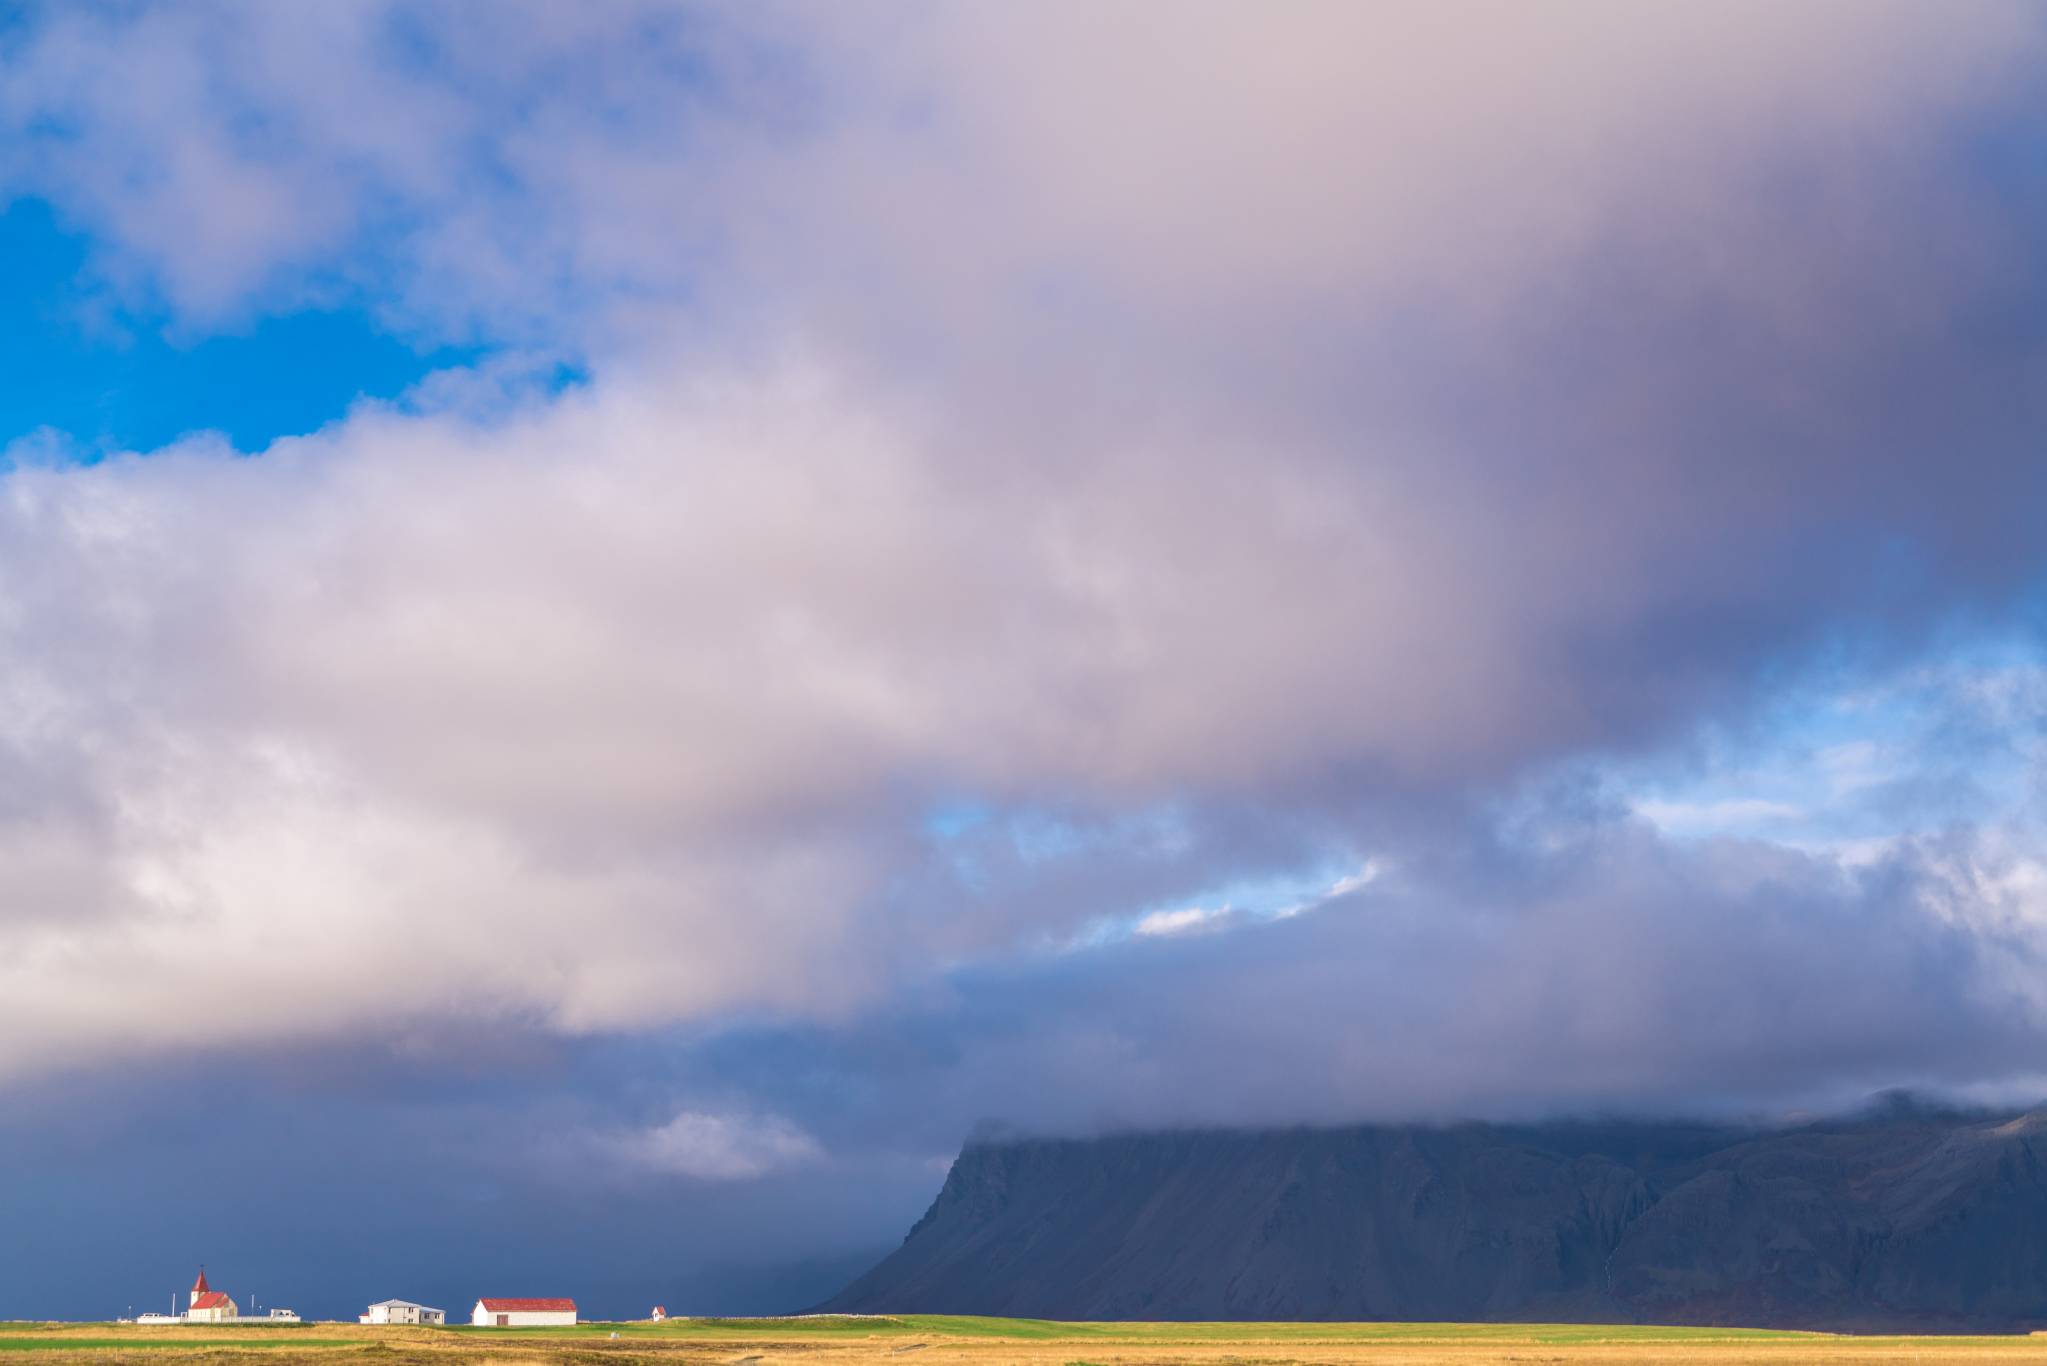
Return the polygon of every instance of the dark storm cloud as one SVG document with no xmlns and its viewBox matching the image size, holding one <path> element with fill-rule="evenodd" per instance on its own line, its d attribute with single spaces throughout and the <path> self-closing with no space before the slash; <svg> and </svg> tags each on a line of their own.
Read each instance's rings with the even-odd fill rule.
<svg viewBox="0 0 2047 1366">
<path fill-rule="evenodd" d="M 575 1296 L 586 1318 L 638 1318 L 658 1303 L 675 1312 L 783 1313 L 819 1300 L 864 1268 L 929 1198 L 929 1164 L 884 1156 L 862 1164 L 856 1181 L 830 1164 L 755 1181 L 701 1181 L 609 1163 L 591 1136 L 629 1121 L 634 1092 L 603 1059 L 556 1055 L 541 1068 L 451 1069 L 394 1063 L 389 1054 L 327 1049 L 312 1054 L 206 1058 L 185 1068 L 121 1072 L 13 1090 L 0 1138 L 10 1161 L 0 1189 L 12 1233 L 0 1255 L 10 1312 L 89 1319 L 166 1309 L 168 1294 L 188 1288 L 197 1265 L 239 1301 L 341 1319 L 394 1294 L 464 1314 L 477 1295 L 534 1291 Z"/>
<path fill-rule="evenodd" d="M 1887 1086 L 2028 1101 L 2043 1087 L 2042 933 L 2008 903 L 1983 916 L 1950 894 L 1998 861 L 1963 837 L 1917 845 L 1848 875 L 1834 861 L 1733 839 L 1677 847 L 1630 823 L 1573 834 L 1559 849 L 1506 856 L 1465 853 L 1408 874 L 1395 873 L 1293 918 L 1168 939 L 1143 938 L 960 975 L 896 1010 L 834 1031 L 742 1032 L 691 1052 L 681 1085 L 740 1087 L 849 1147 L 917 1143 L 944 1152 L 981 1119 L 1057 1133 L 1169 1126 L 1463 1117 L 1521 1118 L 1625 1110 L 1763 1118 L 1854 1103 Z"/>
</svg>

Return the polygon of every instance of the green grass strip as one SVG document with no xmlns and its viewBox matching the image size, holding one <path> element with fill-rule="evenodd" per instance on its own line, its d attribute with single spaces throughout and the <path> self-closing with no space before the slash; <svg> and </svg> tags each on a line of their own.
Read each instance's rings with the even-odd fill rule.
<svg viewBox="0 0 2047 1366">
<path fill-rule="evenodd" d="M 615 1330 L 623 1340 L 705 1340 L 767 1342 L 778 1340 L 937 1337 L 1031 1341 L 1087 1341 L 1166 1346 L 1176 1343 L 1248 1343 L 1357 1344 L 1415 1342 L 1488 1342 L 1557 1345 L 1681 1343 L 1740 1340 L 1828 1339 L 1834 1335 L 1794 1330 L 1716 1327 L 1574 1324 L 1351 1322 L 1140 1322 L 1068 1322 L 986 1317 L 905 1314 L 886 1316 L 813 1316 L 778 1318 L 678 1318 L 659 1323 L 586 1324 L 551 1328 L 481 1328 L 450 1326 L 449 1333 L 545 1338 L 606 1338 Z M 1910 1338 L 1890 1335 L 1856 1339 L 1857 1343 L 1904 1342 Z M 1950 1345 L 1961 1340 L 1941 1335 L 1937 1340 Z M 2010 1342 L 2011 1338 L 1983 1338 L 1984 1342 Z"/>
</svg>

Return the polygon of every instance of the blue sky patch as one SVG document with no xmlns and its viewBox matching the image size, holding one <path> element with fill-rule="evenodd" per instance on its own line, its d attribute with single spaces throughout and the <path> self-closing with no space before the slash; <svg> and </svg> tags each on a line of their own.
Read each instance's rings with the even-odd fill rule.
<svg viewBox="0 0 2047 1366">
<path fill-rule="evenodd" d="M 475 362 L 482 349 L 446 347 L 423 352 L 387 331 L 362 307 L 305 311 L 257 320 L 243 335 L 214 335 L 183 345 L 167 339 L 167 316 L 117 305 L 92 278 L 89 237 L 63 229 L 44 202 L 23 198 L 0 215 L 0 365 L 7 379 L 0 389 L 0 446 L 45 427 L 64 433 L 88 453 L 156 449 L 193 430 L 220 430 L 239 451 L 258 452 L 279 437 L 310 432 L 344 415 L 358 398 L 393 399 L 432 371 Z"/>
</svg>

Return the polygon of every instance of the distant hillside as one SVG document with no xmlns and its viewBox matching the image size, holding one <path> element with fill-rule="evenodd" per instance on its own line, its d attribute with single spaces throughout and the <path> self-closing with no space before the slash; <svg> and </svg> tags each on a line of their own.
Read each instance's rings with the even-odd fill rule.
<svg viewBox="0 0 2047 1366">
<path fill-rule="evenodd" d="M 1070 1319 L 1518 1320 L 1742 1325 L 1850 1329 L 2009 1330 L 2047 1323 L 2047 1109 L 1992 1117 L 1920 1111 L 1767 1132 L 1675 1124 L 1411 1127 L 1128 1135 L 1100 1139 L 969 1144 L 931 1207 L 899 1249 L 819 1309 L 840 1312 L 928 1312 Z"/>
</svg>

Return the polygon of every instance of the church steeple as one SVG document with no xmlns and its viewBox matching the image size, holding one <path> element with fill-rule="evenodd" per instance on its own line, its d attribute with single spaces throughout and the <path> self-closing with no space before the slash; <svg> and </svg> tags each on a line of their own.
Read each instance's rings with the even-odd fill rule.
<svg viewBox="0 0 2047 1366">
<path fill-rule="evenodd" d="M 191 1293 L 192 1304 L 196 1306 L 201 1297 L 211 1292 L 207 1283 L 202 1267 Z"/>
</svg>

